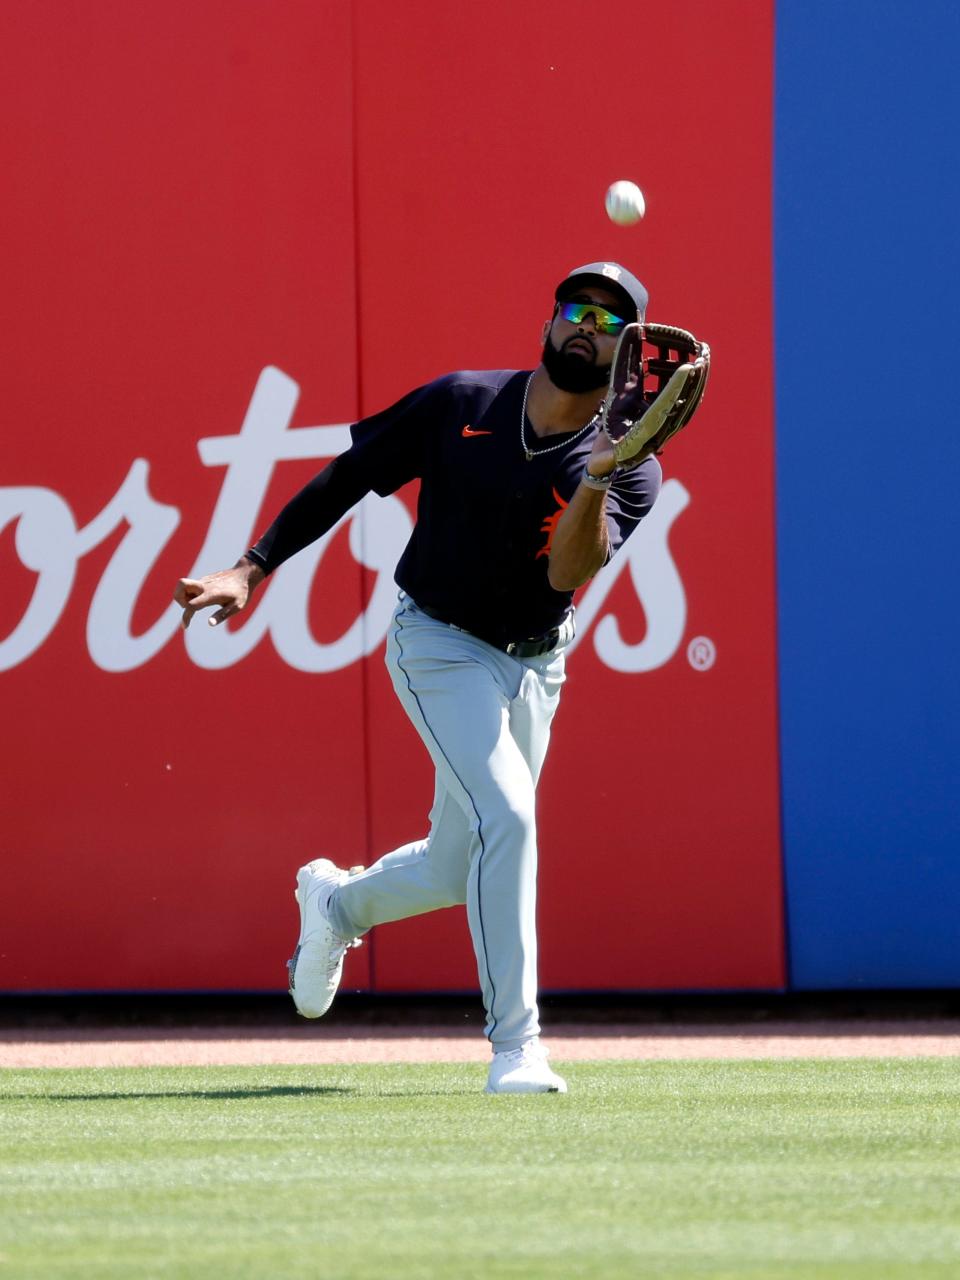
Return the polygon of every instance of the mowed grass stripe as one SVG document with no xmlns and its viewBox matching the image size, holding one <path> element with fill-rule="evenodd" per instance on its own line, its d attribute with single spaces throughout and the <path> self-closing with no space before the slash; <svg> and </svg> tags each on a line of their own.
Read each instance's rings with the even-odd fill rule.
<svg viewBox="0 0 960 1280">
<path fill-rule="evenodd" d="M 0 1071 L 0 1277 L 308 1277 L 409 1280 L 567 1277 L 836 1278 L 955 1277 L 960 1274 L 960 1060 L 926 1059 L 566 1064 L 571 1094 L 518 1098 L 484 1096 L 485 1070 L 473 1065 Z"/>
</svg>

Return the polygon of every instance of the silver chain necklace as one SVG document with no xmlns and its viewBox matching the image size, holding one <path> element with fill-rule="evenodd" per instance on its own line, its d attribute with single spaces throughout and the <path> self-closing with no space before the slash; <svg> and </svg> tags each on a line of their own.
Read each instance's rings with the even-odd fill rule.
<svg viewBox="0 0 960 1280">
<path fill-rule="evenodd" d="M 520 438 L 526 461 L 530 461 L 535 457 L 560 449 L 576 441 L 592 427 L 599 417 L 599 411 L 573 436 L 554 445 L 534 451 L 529 448 L 526 441 L 525 432 L 526 411 L 528 395 L 534 374 L 532 372 L 528 377 L 524 391 L 520 423 Z"/>
</svg>

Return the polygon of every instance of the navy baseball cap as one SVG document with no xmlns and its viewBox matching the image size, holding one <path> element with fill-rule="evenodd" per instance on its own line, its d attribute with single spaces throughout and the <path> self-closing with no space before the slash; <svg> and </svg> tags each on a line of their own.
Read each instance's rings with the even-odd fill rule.
<svg viewBox="0 0 960 1280">
<path fill-rule="evenodd" d="M 628 270 L 618 263 L 610 262 L 594 262 L 572 270 L 556 288 L 555 301 L 561 301 L 577 291 L 580 286 L 588 282 L 597 284 L 620 296 L 624 301 L 626 313 L 624 318 L 644 323 L 649 294 L 642 283 Z"/>
</svg>

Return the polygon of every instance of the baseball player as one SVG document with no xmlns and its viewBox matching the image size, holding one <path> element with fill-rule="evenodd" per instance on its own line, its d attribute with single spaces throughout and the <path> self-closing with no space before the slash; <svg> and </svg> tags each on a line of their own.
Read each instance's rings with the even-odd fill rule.
<svg viewBox="0 0 960 1280">
<path fill-rule="evenodd" d="M 396 570 L 399 598 L 387 642 L 386 663 L 397 694 L 435 765 L 435 791 L 427 835 L 389 853 L 354 876 L 322 857 L 300 867 L 295 884 L 302 926 L 289 969 L 289 988 L 299 1013 L 313 1019 L 328 1011 L 339 984 L 345 951 L 373 926 L 465 902 L 492 1050 L 486 1091 L 494 1093 L 566 1092 L 566 1082 L 551 1069 L 539 1037 L 535 911 L 537 863 L 535 794 L 564 677 L 564 653 L 574 634 L 573 593 L 608 561 L 654 505 L 662 480 L 652 441 L 621 467 L 611 420 L 632 431 L 647 405 L 638 402 L 636 368 L 603 398 L 621 333 L 644 322 L 648 293 L 636 277 L 617 263 L 592 263 L 570 272 L 556 288 L 554 309 L 542 328 L 543 356 L 535 370 L 460 371 L 439 378 L 351 428 L 352 445 L 293 498 L 258 542 L 229 570 L 177 584 L 185 628 L 197 611 L 215 605 L 214 626 L 244 609 L 257 585 L 275 568 L 325 532 L 368 491 L 388 496 L 414 477 L 420 481 L 416 524 Z"/>
</svg>

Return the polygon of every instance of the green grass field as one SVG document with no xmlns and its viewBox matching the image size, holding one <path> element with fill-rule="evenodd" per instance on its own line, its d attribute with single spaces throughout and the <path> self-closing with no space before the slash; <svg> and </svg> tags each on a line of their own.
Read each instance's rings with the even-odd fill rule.
<svg viewBox="0 0 960 1280">
<path fill-rule="evenodd" d="M 474 1065 L 7 1071 L 0 1073 L 0 1277 L 310 1277 L 394 1280 L 599 1277 L 791 1278 L 854 1277 L 873 1280 L 960 1277 L 960 1062 L 950 1059 L 572 1064 L 563 1068 L 572 1089 L 568 1096 L 490 1097 L 481 1094 L 485 1071 Z"/>
</svg>

